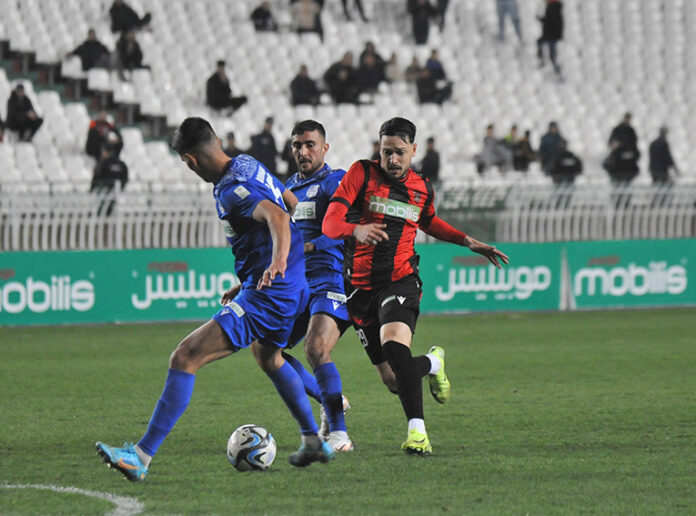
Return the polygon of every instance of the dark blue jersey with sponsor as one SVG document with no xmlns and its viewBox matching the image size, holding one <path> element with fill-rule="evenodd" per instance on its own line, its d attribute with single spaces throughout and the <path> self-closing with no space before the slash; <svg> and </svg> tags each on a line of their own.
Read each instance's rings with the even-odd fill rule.
<svg viewBox="0 0 696 516">
<path fill-rule="evenodd" d="M 254 220 L 252 216 L 254 210 L 261 201 L 267 200 L 277 205 L 287 212 L 282 196 L 285 187 L 260 162 L 248 155 L 242 154 L 229 161 L 225 167 L 224 174 L 215 185 L 213 193 L 215 198 L 218 215 L 223 222 L 227 240 L 235 257 L 235 272 L 245 288 L 255 288 L 265 269 L 270 265 L 273 251 L 273 244 L 269 228 L 265 223 Z M 298 288 L 304 281 L 304 264 L 302 235 L 294 222 L 290 221 L 291 246 L 287 261 L 285 277 L 276 276 L 271 288 L 284 289 Z"/>
<path fill-rule="evenodd" d="M 286 183 L 286 188 L 292 191 L 299 201 L 293 216 L 301 232 L 305 243 L 314 243 L 316 251 L 305 254 L 305 263 L 308 281 L 311 287 L 336 274 L 342 275 L 344 244 L 343 240 L 334 240 L 322 234 L 322 222 L 330 200 L 345 174 L 345 170 L 339 169 L 333 170 L 326 163 L 323 167 L 309 177 L 303 179 L 298 172 L 291 177 Z"/>
</svg>

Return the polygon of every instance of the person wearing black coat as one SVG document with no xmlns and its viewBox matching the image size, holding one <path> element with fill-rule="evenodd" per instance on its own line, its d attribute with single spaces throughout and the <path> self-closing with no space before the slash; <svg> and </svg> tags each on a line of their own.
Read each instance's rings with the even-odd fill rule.
<svg viewBox="0 0 696 516">
<path fill-rule="evenodd" d="M 431 4 L 429 0 L 408 0 L 408 9 L 412 18 L 412 27 L 414 39 L 417 45 L 421 45 L 426 44 L 428 39 L 430 26 L 430 20 L 438 16 L 438 10 Z"/>
<path fill-rule="evenodd" d="M 319 103 L 320 97 L 320 91 L 313 79 L 309 77 L 307 66 L 302 63 L 299 73 L 292 79 L 290 86 L 292 103 L 294 106 L 303 104 L 316 105 Z"/>
<path fill-rule="evenodd" d="M 670 169 L 674 169 L 675 173 L 679 174 L 678 168 L 673 159 L 667 138 L 668 130 L 666 127 L 662 127 L 657 138 L 650 144 L 649 151 L 649 168 L 654 184 L 669 184 L 670 180 L 669 173 Z"/>
<path fill-rule="evenodd" d="M 542 32 L 541 36 L 537 41 L 537 53 L 539 60 L 540 66 L 543 66 L 544 60 L 543 46 L 547 45 L 549 49 L 549 57 L 557 75 L 561 75 L 561 68 L 557 61 L 557 44 L 563 37 L 564 23 L 561 0 L 547 0 L 547 3 L 544 16 L 538 19 L 542 24 Z"/>
<path fill-rule="evenodd" d="M 26 96 L 23 84 L 18 84 L 10 96 L 7 103 L 7 114 L 6 127 L 11 130 L 18 132 L 21 141 L 31 141 L 34 135 L 43 123 L 43 119 L 38 116 L 33 107 L 31 100 Z"/>
<path fill-rule="evenodd" d="M 108 67 L 110 53 L 107 47 L 96 38 L 95 30 L 90 28 L 88 31 L 87 39 L 72 51 L 67 56 L 75 55 L 81 58 L 82 70 L 87 71 L 95 67 Z"/>
<path fill-rule="evenodd" d="M 274 120 L 271 116 L 265 119 L 263 130 L 258 134 L 251 136 L 251 145 L 247 153 L 255 158 L 265 166 L 271 174 L 276 175 L 277 171 L 277 167 L 276 160 L 278 153 L 275 139 L 271 131 Z"/>
<path fill-rule="evenodd" d="M 112 32 L 125 32 L 146 26 L 151 20 L 151 14 L 147 13 L 141 18 L 131 7 L 121 0 L 114 0 L 109 12 L 111 20 L 111 28 Z"/>
<path fill-rule="evenodd" d="M 217 61 L 217 71 L 208 78 L 206 85 L 206 103 L 211 107 L 215 109 L 232 108 L 234 111 L 247 102 L 247 96 L 232 96 L 232 92 L 229 81 L 225 71 L 226 64 L 224 60 Z"/>
</svg>

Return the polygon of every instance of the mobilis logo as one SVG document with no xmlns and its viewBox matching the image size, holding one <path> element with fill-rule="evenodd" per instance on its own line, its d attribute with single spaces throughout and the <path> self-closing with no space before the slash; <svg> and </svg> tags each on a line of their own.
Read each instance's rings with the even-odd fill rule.
<svg viewBox="0 0 696 516">
<path fill-rule="evenodd" d="M 421 209 L 419 207 L 411 205 L 407 203 L 379 197 L 373 195 L 370 197 L 369 210 L 375 213 L 379 213 L 385 215 L 417 222 L 420 216 Z"/>
<path fill-rule="evenodd" d="M 653 294 L 661 294 L 678 295 L 684 292 L 688 286 L 687 269 L 681 265 L 668 266 L 666 261 L 650 261 L 647 267 L 630 263 L 624 267 L 618 266 L 610 268 L 594 267 L 586 267 L 578 270 L 574 278 L 574 292 L 576 296 L 584 295 L 593 296 L 600 294 L 616 297 L 621 297 L 625 295 L 642 296 Z M 591 260 L 588 265 L 603 263 L 601 261 Z M 610 260 L 615 263 L 619 260 Z"/>
<path fill-rule="evenodd" d="M 90 281 L 84 280 L 73 281 L 71 277 L 67 275 L 54 276 L 47 281 L 36 280 L 31 275 L 24 280 L 9 281 L 0 285 L 0 310 L 12 314 L 17 314 L 28 310 L 35 313 L 42 313 L 50 311 L 66 311 L 73 310 L 81 312 L 87 311 L 93 308 L 95 301 L 94 286 Z M 3 270 L 2 279 L 14 277 L 14 271 L 8 276 L 7 270 Z"/>
</svg>

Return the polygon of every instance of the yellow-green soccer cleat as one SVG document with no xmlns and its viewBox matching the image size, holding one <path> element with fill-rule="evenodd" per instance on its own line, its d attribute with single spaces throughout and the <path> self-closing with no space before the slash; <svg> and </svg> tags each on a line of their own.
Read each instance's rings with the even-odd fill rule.
<svg viewBox="0 0 696 516">
<path fill-rule="evenodd" d="M 437 402 L 444 403 L 450 398 L 450 382 L 445 373 L 445 363 L 444 359 L 445 353 L 444 349 L 438 346 L 432 346 L 428 352 L 438 357 L 441 361 L 441 368 L 437 373 L 429 375 L 429 384 L 431 393 Z"/>
<path fill-rule="evenodd" d="M 409 429 L 407 440 L 401 445 L 402 450 L 410 454 L 427 455 L 432 454 L 432 447 L 430 444 L 428 437 L 426 433 L 422 433 L 415 429 Z"/>
</svg>

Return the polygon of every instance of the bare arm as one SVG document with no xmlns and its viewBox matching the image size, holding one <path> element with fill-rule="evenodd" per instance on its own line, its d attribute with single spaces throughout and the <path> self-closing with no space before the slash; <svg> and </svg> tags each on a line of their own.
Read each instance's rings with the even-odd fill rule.
<svg viewBox="0 0 696 516">
<path fill-rule="evenodd" d="M 287 259 L 290 249 L 291 241 L 290 224 L 290 216 L 278 206 L 272 202 L 267 200 L 263 200 L 257 205 L 252 214 L 253 219 L 259 222 L 263 222 L 268 226 L 271 236 L 273 244 L 273 251 L 270 265 L 264 272 L 257 285 L 257 289 L 272 285 L 272 280 L 279 274 L 284 277 L 287 264 Z"/>
<path fill-rule="evenodd" d="M 294 193 L 288 189 L 283 192 L 282 196 L 289 213 L 292 216 L 296 207 L 298 200 Z"/>
</svg>

